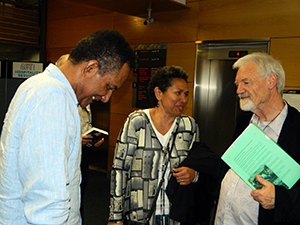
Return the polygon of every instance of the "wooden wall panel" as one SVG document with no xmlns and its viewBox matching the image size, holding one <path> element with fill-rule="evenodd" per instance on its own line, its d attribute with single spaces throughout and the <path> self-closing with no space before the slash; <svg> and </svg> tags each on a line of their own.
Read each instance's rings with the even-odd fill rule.
<svg viewBox="0 0 300 225">
<path fill-rule="evenodd" d="M 187 82 L 193 82 L 194 80 L 195 68 L 196 48 L 195 42 L 184 42 L 182 43 L 168 43 L 167 48 L 167 60 L 166 64 L 169 66 L 173 65 L 177 66 L 181 66 L 187 73 L 189 77 Z"/>
<path fill-rule="evenodd" d="M 195 42 L 185 42 L 181 43 L 168 43 L 167 50 L 167 63 L 165 63 L 169 66 L 173 65 L 177 66 L 181 66 L 184 70 L 185 69 L 189 77 L 188 77 L 189 99 L 188 103 L 184 111 L 184 114 L 191 116 L 192 116 L 193 91 L 193 86 L 195 70 L 196 48 Z"/>
<path fill-rule="evenodd" d="M 118 13 L 115 14 L 115 29 L 121 32 L 131 44 L 154 43 L 174 42 L 178 42 L 195 41 L 197 33 L 198 6 L 199 2 L 193 2 L 187 4 L 191 9 L 157 13 L 152 11 L 152 15 L 156 20 L 156 21 L 147 25 L 142 24 L 146 18 L 141 18 L 122 14 Z"/>
<path fill-rule="evenodd" d="M 296 0 L 283 0 L 279 1 L 257 0 L 248 1 L 232 0 L 228 1 L 212 0 L 204 0 L 200 2 L 198 30 L 198 40 L 210 40 L 233 39 L 265 38 L 270 37 L 277 37 L 300 36 L 300 30 L 295 28 L 300 26 L 300 19 L 299 15 L 300 1 Z"/>
<path fill-rule="evenodd" d="M 59 57 L 65 54 L 67 54 L 73 49 L 71 48 L 55 48 L 53 49 L 48 49 L 46 52 L 46 57 L 47 61 L 51 61 L 51 62 L 55 63 Z"/>
<path fill-rule="evenodd" d="M 48 10 L 47 19 L 50 20 L 64 19 L 72 17 L 79 17 L 93 15 L 105 13 L 109 13 L 109 11 L 101 9 L 87 5 L 79 4 L 71 0 L 51 0 L 46 2 L 48 2 Z"/>
<path fill-rule="evenodd" d="M 286 88 L 299 89 L 300 89 L 300 69 L 299 65 L 300 59 L 300 38 L 279 38 L 277 39 L 271 39 L 271 41 L 270 54 L 281 62 L 286 74 Z"/>
<path fill-rule="evenodd" d="M 79 41 L 91 33 L 98 30 L 107 29 L 113 29 L 113 22 L 114 18 L 112 13 L 104 14 L 81 17 L 69 18 L 62 20 L 53 20 L 50 22 L 48 22 L 47 29 L 47 41 L 46 48 L 53 48 L 72 47 Z"/>
<path fill-rule="evenodd" d="M 108 162 L 108 170 L 112 170 L 113 160 L 115 149 L 116 148 L 111 146 L 109 147 Z"/>
<path fill-rule="evenodd" d="M 111 169 L 112 160 L 113 158 L 114 150 L 119 132 L 123 125 L 127 117 L 127 115 L 119 114 L 115 114 L 115 113 L 110 115 L 110 122 L 109 139 L 109 143 L 108 162 L 108 169 Z"/>
<path fill-rule="evenodd" d="M 131 107 L 132 105 L 132 80 L 127 80 L 125 82 L 120 89 L 114 92 L 112 97 L 111 98 L 111 108 L 110 110 L 112 114 L 123 114 L 127 116 L 130 113 L 136 109 Z"/>
<path fill-rule="evenodd" d="M 47 33 L 46 43 L 47 53 L 48 49 L 59 48 L 72 48 L 80 40 L 85 37 L 89 34 L 97 30 L 104 29 L 113 29 L 113 13 L 105 10 L 93 8 L 87 5 L 86 6 L 74 3 L 67 0 L 52 0 L 48 2 L 47 28 L 46 35 Z M 46 58 L 49 60 L 47 54 Z"/>
</svg>

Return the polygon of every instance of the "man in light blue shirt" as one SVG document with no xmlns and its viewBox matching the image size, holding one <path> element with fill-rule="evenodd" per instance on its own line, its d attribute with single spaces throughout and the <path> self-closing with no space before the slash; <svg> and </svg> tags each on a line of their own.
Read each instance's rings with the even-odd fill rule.
<svg viewBox="0 0 300 225">
<path fill-rule="evenodd" d="M 119 33 L 115 31 L 104 30 L 96 32 L 83 39 L 72 49 L 69 59 L 59 69 L 51 63 L 42 73 L 30 78 L 20 85 L 11 102 L 5 118 L 0 141 L 0 224 L 15 224 L 19 225 L 32 224 L 81 224 L 79 209 L 80 195 L 79 189 L 80 181 L 81 136 L 80 119 L 77 106 L 85 107 L 92 102 L 93 98 L 107 103 L 113 91 L 119 88 L 124 82 L 133 66 L 134 60 L 134 55 L 129 45 Z"/>
</svg>

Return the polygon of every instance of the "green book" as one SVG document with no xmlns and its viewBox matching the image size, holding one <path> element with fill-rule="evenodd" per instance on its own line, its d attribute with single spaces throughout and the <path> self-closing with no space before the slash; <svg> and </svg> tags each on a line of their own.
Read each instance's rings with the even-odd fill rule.
<svg viewBox="0 0 300 225">
<path fill-rule="evenodd" d="M 259 189 L 263 187 L 256 179 L 255 176 L 257 174 L 275 185 L 282 186 L 290 190 L 300 177 L 300 165 L 291 157 L 275 142 L 271 139 L 255 124 L 250 124 L 236 140 L 232 144 L 221 157 L 224 162 L 253 189 Z"/>
</svg>

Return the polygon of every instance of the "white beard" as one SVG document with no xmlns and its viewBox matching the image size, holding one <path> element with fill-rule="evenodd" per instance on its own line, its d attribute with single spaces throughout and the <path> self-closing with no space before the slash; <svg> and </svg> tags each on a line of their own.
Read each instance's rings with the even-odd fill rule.
<svg viewBox="0 0 300 225">
<path fill-rule="evenodd" d="M 254 104 L 252 100 L 248 99 L 240 99 L 240 106 L 241 110 L 246 111 L 253 111 L 257 108 Z"/>
</svg>

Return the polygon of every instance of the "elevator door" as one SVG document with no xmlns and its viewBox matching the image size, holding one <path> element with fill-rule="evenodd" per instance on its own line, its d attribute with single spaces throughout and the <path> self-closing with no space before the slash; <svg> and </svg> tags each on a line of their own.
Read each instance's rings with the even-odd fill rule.
<svg viewBox="0 0 300 225">
<path fill-rule="evenodd" d="M 195 94 L 194 99 L 196 103 L 193 111 L 194 117 L 198 123 L 200 131 L 201 140 L 205 142 L 212 150 L 221 155 L 232 142 L 232 136 L 235 125 L 235 119 L 239 109 L 236 93 L 235 94 L 236 88 L 234 83 L 236 71 L 231 68 L 235 60 L 204 60 L 199 63 L 203 74 L 210 74 L 210 76 L 200 76 L 196 77 Z"/>
</svg>

